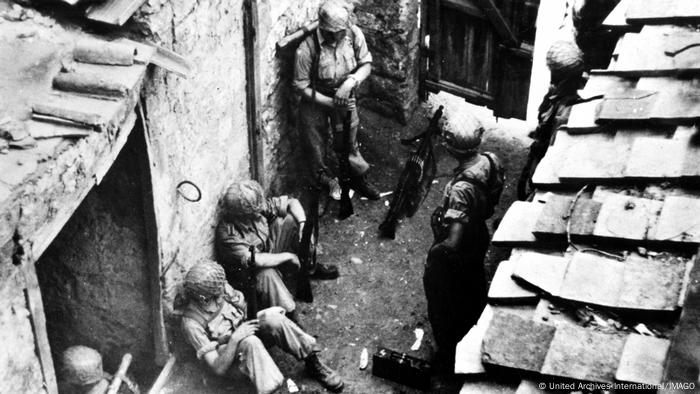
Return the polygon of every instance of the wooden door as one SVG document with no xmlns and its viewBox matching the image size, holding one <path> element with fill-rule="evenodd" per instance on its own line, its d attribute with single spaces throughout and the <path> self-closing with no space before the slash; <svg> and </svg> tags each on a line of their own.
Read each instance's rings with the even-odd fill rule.
<svg viewBox="0 0 700 394">
<path fill-rule="evenodd" d="M 493 108 L 495 116 L 525 118 L 532 61 L 532 48 L 536 14 L 539 0 L 469 0 L 424 0 L 422 4 L 421 31 L 422 52 L 421 75 L 423 91 L 437 92 L 444 91 L 462 97 L 472 103 Z"/>
</svg>

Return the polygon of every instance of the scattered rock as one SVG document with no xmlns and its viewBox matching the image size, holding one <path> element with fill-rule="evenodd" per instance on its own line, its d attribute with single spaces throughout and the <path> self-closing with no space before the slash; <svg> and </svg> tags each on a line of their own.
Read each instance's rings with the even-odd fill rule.
<svg viewBox="0 0 700 394">
<path fill-rule="evenodd" d="M 349 261 L 353 264 L 363 264 L 363 260 L 357 257 L 353 257 L 355 256 L 351 257 Z"/>
</svg>

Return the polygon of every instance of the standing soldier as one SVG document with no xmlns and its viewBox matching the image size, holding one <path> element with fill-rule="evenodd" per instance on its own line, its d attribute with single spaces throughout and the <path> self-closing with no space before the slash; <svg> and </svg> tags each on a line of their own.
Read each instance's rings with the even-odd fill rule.
<svg viewBox="0 0 700 394">
<path fill-rule="evenodd" d="M 538 126 L 530 135 L 534 140 L 530 147 L 528 156 L 517 186 L 517 196 L 519 200 L 526 200 L 532 191 L 532 178 L 539 163 L 556 137 L 556 131 L 561 126 L 567 123 L 572 105 L 576 104 L 580 99 L 577 91 L 585 84 L 583 54 L 574 42 L 568 41 L 556 41 L 547 52 L 546 62 L 551 74 L 549 89 L 538 109 Z"/>
<path fill-rule="evenodd" d="M 328 187 L 334 197 L 339 198 L 340 192 L 337 179 L 332 174 L 324 160 L 329 128 L 329 123 L 333 133 L 333 149 L 337 156 L 344 152 L 349 155 L 350 187 L 360 194 L 372 200 L 379 199 L 379 192 L 366 181 L 365 174 L 370 167 L 359 152 L 357 138 L 359 123 L 355 99 L 352 94 L 357 86 L 368 77 L 371 71 L 372 56 L 369 51 L 362 31 L 350 22 L 348 10 L 337 1 L 329 0 L 322 4 L 319 10 L 319 26 L 298 46 L 295 59 L 294 86 L 302 98 L 299 110 L 299 117 L 302 139 L 309 151 L 311 172 L 316 182 Z M 351 111 L 349 146 L 344 147 L 343 121 L 347 111 Z"/>
<path fill-rule="evenodd" d="M 262 342 L 276 345 L 299 360 L 305 361 L 307 371 L 326 388 L 335 392 L 342 391 L 343 383 L 337 373 L 322 363 L 318 356 L 320 350 L 315 338 L 309 335 L 285 316 L 282 307 L 274 307 L 262 310 L 257 315 L 257 319 L 246 321 L 246 304 L 243 294 L 227 284 L 223 267 L 212 261 L 203 261 L 193 266 L 186 275 L 184 283 L 185 297 L 187 302 L 181 323 L 185 338 L 195 348 L 198 359 L 203 359 L 213 372 L 221 376 L 226 375 L 234 365 L 251 380 L 258 394 L 276 393 L 284 381 L 282 374 Z"/>
<path fill-rule="evenodd" d="M 486 303 L 486 286 L 483 262 L 491 238 L 485 221 L 492 215 L 500 197 L 504 180 L 503 170 L 497 157 L 489 152 L 480 154 L 478 150 L 484 129 L 477 119 L 467 114 L 452 114 L 460 116 L 448 120 L 444 132 L 446 150 L 459 162 L 450 181 L 446 186 L 442 204 L 434 211 L 431 220 L 434 236 L 434 242 L 428 254 L 423 280 L 428 306 L 428 314 L 438 349 L 437 363 L 448 367 L 454 364 L 455 346 L 478 319 Z"/>
</svg>

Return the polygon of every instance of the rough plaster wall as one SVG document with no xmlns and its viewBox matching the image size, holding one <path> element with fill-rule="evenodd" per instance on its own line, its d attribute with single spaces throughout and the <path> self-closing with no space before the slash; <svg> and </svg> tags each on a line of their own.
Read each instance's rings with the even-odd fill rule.
<svg viewBox="0 0 700 394">
<path fill-rule="evenodd" d="M 153 361 L 150 300 L 142 194 L 138 163 L 133 138 L 140 136 L 133 134 L 100 185 L 92 190 L 38 262 L 37 271 L 42 291 L 50 343 L 55 360 L 60 360 L 60 354 L 66 347 L 79 344 L 94 347 L 103 354 L 105 369 L 115 371 L 124 352 L 130 352 L 134 358 L 134 370 L 145 368 Z M 55 363 L 58 372 L 61 366 Z"/>
<path fill-rule="evenodd" d="M 154 191 L 164 266 L 169 267 L 164 278 L 165 307 L 167 315 L 187 269 L 199 259 L 213 257 L 213 235 L 219 212 L 218 203 L 226 188 L 232 181 L 249 178 L 249 166 L 246 111 L 243 21 L 243 5 L 241 0 L 167 2 L 152 0 L 137 14 L 137 23 L 143 33 L 160 45 L 187 56 L 196 65 L 193 75 L 186 80 L 156 68 L 144 90 L 152 151 Z M 261 113 L 266 187 L 277 192 L 293 187 L 299 154 L 294 120 L 290 108 L 289 73 L 290 59 L 276 57 L 275 44 L 278 39 L 300 27 L 316 12 L 318 2 L 260 0 L 258 16 L 260 26 L 258 33 L 259 58 L 257 62 L 261 85 Z M 188 202 L 176 194 L 176 184 L 187 179 L 198 185 L 202 192 L 202 200 L 196 203 Z"/>
<path fill-rule="evenodd" d="M 373 71 L 362 100 L 363 105 L 387 116 L 394 117 L 405 123 L 418 104 L 418 70 L 419 50 L 418 41 L 419 37 L 418 14 L 420 4 L 418 0 L 353 0 L 358 27 L 362 28 L 367 40 L 369 48 L 374 57 Z"/>
<path fill-rule="evenodd" d="M 297 190 L 299 181 L 298 175 L 303 171 L 302 163 L 303 161 L 295 119 L 296 98 L 291 87 L 291 81 L 293 74 L 293 53 L 289 51 L 278 54 L 275 47 L 276 41 L 300 28 L 309 21 L 316 19 L 320 0 L 296 1 L 258 0 L 258 19 L 259 23 L 258 36 L 259 53 L 258 68 L 260 73 L 261 95 L 261 106 L 260 110 L 261 124 L 264 134 L 265 182 L 272 192 L 287 193 Z"/>
<path fill-rule="evenodd" d="M 213 237 L 218 211 L 218 202 L 228 184 L 234 180 L 249 178 L 249 164 L 246 116 L 242 0 L 159 1 L 155 0 L 147 3 L 136 17 L 146 35 L 158 44 L 186 56 L 196 67 L 188 80 L 155 67 L 144 89 L 151 150 L 154 196 L 163 265 L 169 268 L 164 279 L 165 305 L 167 314 L 184 275 L 191 265 L 203 258 L 213 257 Z M 191 180 L 201 189 L 202 199 L 198 202 L 188 202 L 176 193 L 176 185 L 184 180 Z"/>
<path fill-rule="evenodd" d="M 40 364 L 35 352 L 34 336 L 23 291 L 24 287 L 24 278 L 19 267 L 8 264 L 1 264 L 0 269 L 0 314 L 0 364 L 0 393 L 36 393 L 43 392 L 43 377 Z"/>
</svg>

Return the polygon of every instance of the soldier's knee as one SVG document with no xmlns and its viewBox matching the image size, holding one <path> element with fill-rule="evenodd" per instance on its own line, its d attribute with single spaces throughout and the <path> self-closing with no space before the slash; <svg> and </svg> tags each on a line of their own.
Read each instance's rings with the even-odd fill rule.
<svg viewBox="0 0 700 394">
<path fill-rule="evenodd" d="M 246 353 L 260 348 L 264 348 L 264 344 L 262 342 L 256 335 L 251 335 L 241 340 L 238 344 L 238 350 L 241 352 Z"/>
</svg>

